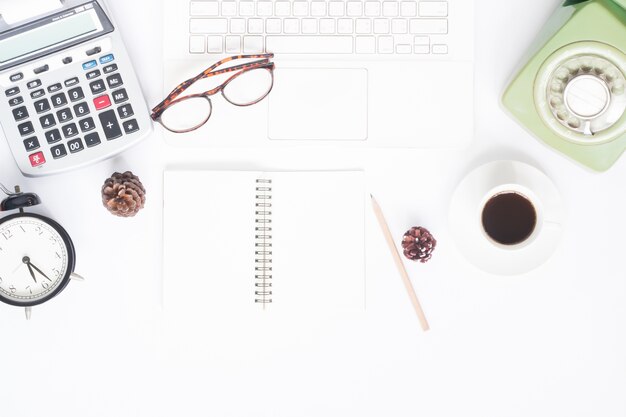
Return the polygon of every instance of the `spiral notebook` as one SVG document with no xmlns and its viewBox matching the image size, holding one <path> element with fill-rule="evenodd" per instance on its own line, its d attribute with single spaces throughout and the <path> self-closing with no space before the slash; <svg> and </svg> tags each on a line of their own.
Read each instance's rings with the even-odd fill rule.
<svg viewBox="0 0 626 417">
<path fill-rule="evenodd" d="M 364 252 L 365 194 L 363 172 L 259 172 L 237 171 L 166 171 L 164 175 L 164 308 L 169 316 L 188 321 L 193 317 L 204 320 L 217 314 L 227 314 L 231 322 L 238 317 L 249 323 L 250 315 L 287 313 L 293 317 L 319 316 L 322 311 L 332 315 L 342 310 L 364 309 L 365 300 L 365 263 Z"/>
</svg>

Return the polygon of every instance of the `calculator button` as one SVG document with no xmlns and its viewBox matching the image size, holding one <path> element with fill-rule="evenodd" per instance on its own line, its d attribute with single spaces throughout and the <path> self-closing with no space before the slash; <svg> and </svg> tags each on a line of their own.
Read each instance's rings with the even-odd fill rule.
<svg viewBox="0 0 626 417">
<path fill-rule="evenodd" d="M 64 83 L 66 87 L 70 87 L 75 85 L 79 83 L 79 81 L 78 77 L 74 77 L 65 81 L 64 82 Z"/>
<path fill-rule="evenodd" d="M 42 127 L 43 129 L 47 129 L 52 127 L 56 125 L 55 117 L 51 114 L 47 114 L 39 119 Z"/>
<path fill-rule="evenodd" d="M 36 99 L 41 97 L 45 95 L 45 92 L 42 88 L 31 93 L 31 98 Z"/>
<path fill-rule="evenodd" d="M 87 132 L 92 130 L 96 128 L 94 120 L 90 117 L 87 118 L 80 121 L 79 120 L 79 125 L 82 132 Z"/>
<path fill-rule="evenodd" d="M 103 112 L 98 115 L 102 126 L 106 136 L 107 140 L 110 140 L 118 138 L 122 136 L 122 132 L 119 124 L 115 116 L 114 110 L 109 110 L 104 112 Z"/>
<path fill-rule="evenodd" d="M 100 53 L 102 51 L 101 47 L 97 46 L 99 47 L 95 47 L 87 51 L 86 52 L 87 55 L 90 56 Z"/>
<path fill-rule="evenodd" d="M 46 161 L 44 156 L 42 152 L 38 152 L 36 153 L 28 156 L 32 167 L 36 167 L 45 164 Z"/>
<path fill-rule="evenodd" d="M 52 103 L 54 107 L 59 107 L 67 104 L 67 98 L 64 93 L 60 93 L 51 97 Z"/>
<path fill-rule="evenodd" d="M 69 149 L 71 153 L 76 153 L 81 151 L 85 148 L 80 138 L 69 141 L 67 144 Z"/>
<path fill-rule="evenodd" d="M 67 65 L 68 64 L 72 63 L 73 62 L 73 58 L 71 57 L 65 57 L 64 59 L 63 57 L 62 63 Z"/>
<path fill-rule="evenodd" d="M 53 157 L 54 159 L 58 159 L 66 156 L 67 155 L 67 151 L 64 145 L 60 144 L 55 146 L 50 149 Z"/>
<path fill-rule="evenodd" d="M 116 91 L 112 93 L 113 97 L 115 103 L 120 103 L 128 100 L 128 96 L 126 91 L 125 89 L 121 89 Z"/>
<path fill-rule="evenodd" d="M 18 129 L 22 137 L 23 136 L 27 136 L 34 133 L 34 128 L 32 122 L 25 122 L 25 123 L 18 125 Z"/>
<path fill-rule="evenodd" d="M 97 66 L 97 62 L 94 60 L 87 62 L 82 64 L 83 70 L 88 70 L 93 68 Z"/>
<path fill-rule="evenodd" d="M 36 137 L 32 137 L 23 141 L 26 151 L 29 152 L 37 149 L 40 147 L 40 143 Z"/>
<path fill-rule="evenodd" d="M 113 89 L 119 87 L 123 85 L 123 81 L 121 75 L 119 74 L 115 74 L 106 78 L 109 88 Z"/>
<path fill-rule="evenodd" d="M 104 68 L 104 73 L 106 74 L 114 72 L 118 70 L 118 68 L 117 64 L 112 64 L 105 67 Z"/>
<path fill-rule="evenodd" d="M 22 97 L 20 96 L 13 98 L 9 100 L 9 103 L 12 107 L 23 103 L 24 101 Z"/>
<path fill-rule="evenodd" d="M 51 109 L 49 101 L 47 99 L 43 99 L 38 101 L 34 103 L 35 108 L 37 113 L 40 113 L 48 111 Z"/>
<path fill-rule="evenodd" d="M 136 120 L 132 119 L 123 123 L 123 127 L 126 134 L 129 134 L 135 132 L 139 130 L 139 127 Z"/>
<path fill-rule="evenodd" d="M 86 74 L 86 78 L 89 80 L 95 79 L 96 78 L 100 76 L 101 74 L 100 70 L 96 70 L 98 69 L 91 71 Z"/>
<path fill-rule="evenodd" d="M 110 54 L 100 57 L 99 62 L 100 60 L 100 64 L 105 64 L 111 62 L 115 59 L 113 54 Z"/>
<path fill-rule="evenodd" d="M 105 85 L 103 80 L 98 80 L 91 83 L 90 84 L 90 88 L 93 94 L 98 94 L 104 92 L 106 89 Z"/>
<path fill-rule="evenodd" d="M 84 115 L 91 113 L 87 104 L 88 103 L 82 103 L 78 104 L 73 107 L 75 113 L 77 117 L 80 117 Z"/>
<path fill-rule="evenodd" d="M 81 87 L 77 87 L 68 91 L 69 99 L 73 102 L 84 99 L 85 97 L 83 91 Z"/>
<path fill-rule="evenodd" d="M 38 87 L 42 85 L 42 84 L 41 80 L 37 79 L 38 80 L 34 80 L 27 83 L 27 86 L 29 89 L 33 89 Z"/>
<path fill-rule="evenodd" d="M 121 106 L 117 109 L 120 119 L 124 119 L 133 116 L 134 114 L 132 107 L 129 103 L 125 105 Z"/>
<path fill-rule="evenodd" d="M 21 90 L 17 87 L 13 87 L 5 91 L 5 95 L 8 97 L 18 94 L 20 91 Z"/>
<path fill-rule="evenodd" d="M 68 108 L 60 110 L 56 113 L 59 121 L 59 123 L 62 123 L 72 120 L 73 118 L 72 114 L 69 108 Z"/>
<path fill-rule="evenodd" d="M 49 144 L 52 144 L 61 140 L 62 138 L 60 133 L 58 129 L 53 129 L 51 130 L 46 132 L 45 135 L 46 139 Z"/>
<path fill-rule="evenodd" d="M 112 104 L 108 95 L 104 95 L 102 96 L 97 98 L 93 100 L 96 110 L 100 110 L 110 106 Z"/>
<path fill-rule="evenodd" d="M 10 81 L 12 82 L 16 82 L 21 80 L 24 78 L 23 73 L 19 72 L 21 73 L 17 73 L 10 76 Z"/>
<path fill-rule="evenodd" d="M 59 83 L 57 83 L 52 85 L 47 88 L 49 93 L 53 93 L 58 91 L 62 89 L 62 85 Z"/>
<path fill-rule="evenodd" d="M 22 106 L 13 110 L 12 111 L 15 121 L 18 121 L 23 120 L 29 117 L 29 114 L 26 108 L 27 107 Z"/>
<path fill-rule="evenodd" d="M 72 123 L 62 127 L 61 129 L 65 138 L 69 138 L 75 136 L 79 133 L 76 124 Z"/>
<path fill-rule="evenodd" d="M 85 142 L 87 147 L 91 147 L 99 145 L 101 142 L 100 138 L 97 132 L 95 132 L 85 136 Z"/>
<path fill-rule="evenodd" d="M 49 70 L 49 64 L 48 66 L 47 64 L 40 67 L 34 69 L 34 73 L 37 74 L 39 74 L 45 72 Z"/>
</svg>

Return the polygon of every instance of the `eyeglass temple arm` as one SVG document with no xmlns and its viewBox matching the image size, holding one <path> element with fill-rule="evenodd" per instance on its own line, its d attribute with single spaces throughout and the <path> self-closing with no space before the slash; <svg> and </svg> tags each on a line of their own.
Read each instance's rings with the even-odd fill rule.
<svg viewBox="0 0 626 417">
<path fill-rule="evenodd" d="M 266 62 L 261 64 L 259 60 L 259 64 L 251 67 L 240 68 L 236 74 L 231 75 L 228 79 L 218 86 L 214 88 L 203 93 L 196 95 L 199 96 L 203 96 L 207 97 L 216 94 L 221 90 L 225 88 L 225 86 L 229 84 L 231 80 L 232 80 L 240 75 L 245 72 L 257 69 L 267 69 L 274 70 L 274 63 Z M 218 75 L 217 72 L 211 75 Z M 223 74 L 229 71 L 224 71 Z"/>
<path fill-rule="evenodd" d="M 248 70 L 262 67 L 268 63 L 273 54 L 264 54 L 260 55 L 243 55 L 226 58 L 214 64 L 198 75 L 185 81 L 176 87 L 163 101 L 153 108 L 153 119 L 156 119 L 165 109 L 170 103 L 193 84 L 201 79 L 207 78 L 218 75 L 243 69 Z M 242 64 L 216 71 L 212 71 L 216 68 L 228 62 L 238 59 L 249 59 L 252 58 L 265 58 L 260 60 L 245 64 Z"/>
</svg>

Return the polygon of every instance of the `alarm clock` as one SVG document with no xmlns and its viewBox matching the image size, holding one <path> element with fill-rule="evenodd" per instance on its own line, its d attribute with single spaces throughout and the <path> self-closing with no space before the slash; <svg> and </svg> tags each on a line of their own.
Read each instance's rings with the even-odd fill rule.
<svg viewBox="0 0 626 417">
<path fill-rule="evenodd" d="M 530 58 L 514 77 L 503 96 L 503 105 L 519 122 L 549 146 L 588 167 L 597 171 L 606 171 L 617 161 L 626 148 L 626 0 L 568 0 L 559 8 L 549 21 L 529 54 Z"/>
<path fill-rule="evenodd" d="M 18 186 L 13 193 L 1 187 L 8 196 L 0 205 L 0 212 L 17 210 L 19 212 L 0 219 L 0 301 L 13 306 L 24 307 L 27 320 L 31 317 L 32 307 L 47 302 L 61 293 L 72 279 L 83 280 L 81 276 L 74 273 L 76 258 L 75 248 L 67 231 L 57 222 L 42 215 L 24 212 L 24 208 L 32 207 L 41 203 L 39 197 L 33 193 L 22 193 Z"/>
</svg>

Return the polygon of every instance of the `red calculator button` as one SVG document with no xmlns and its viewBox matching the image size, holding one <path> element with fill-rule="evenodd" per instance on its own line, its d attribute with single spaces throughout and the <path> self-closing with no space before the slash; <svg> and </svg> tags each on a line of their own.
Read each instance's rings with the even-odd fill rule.
<svg viewBox="0 0 626 417">
<path fill-rule="evenodd" d="M 108 95 L 105 95 L 98 97 L 93 100 L 96 110 L 100 110 L 108 107 L 111 106 L 111 102 L 109 97 Z"/>
<path fill-rule="evenodd" d="M 39 152 L 29 155 L 29 159 L 32 166 L 32 167 L 36 167 L 42 165 L 46 163 L 46 160 L 42 152 Z"/>
</svg>

